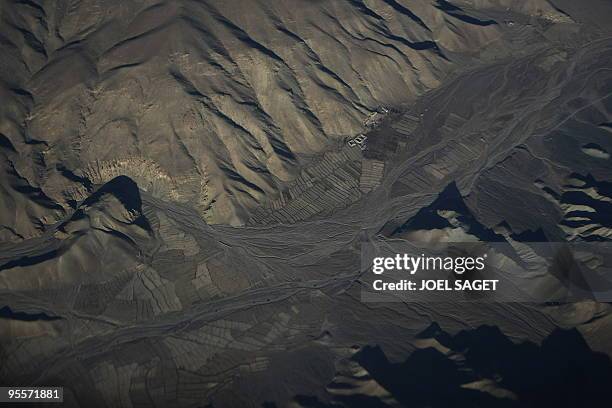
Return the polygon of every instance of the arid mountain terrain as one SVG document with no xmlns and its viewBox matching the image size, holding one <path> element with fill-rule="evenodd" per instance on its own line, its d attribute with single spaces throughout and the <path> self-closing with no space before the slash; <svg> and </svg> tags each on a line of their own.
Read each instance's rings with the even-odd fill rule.
<svg viewBox="0 0 612 408">
<path fill-rule="evenodd" d="M 537 35 L 538 26 L 570 20 L 546 2 L 535 2 L 499 16 L 535 21 L 525 29 L 512 29 L 481 14 L 488 4 L 474 4 L 473 15 L 445 2 L 416 2 L 404 5 L 393 0 L 369 2 L 351 1 L 229 1 L 119 1 L 41 2 L 8 2 L 3 8 L 2 50 L 5 62 L 2 67 L 3 141 L 20 154 L 4 172 L 13 172 L 14 182 L 37 190 L 39 200 L 35 202 L 6 186 L 15 210 L 2 213 L 3 236 L 11 240 L 36 236 L 42 227 L 61 220 L 92 188 L 122 174 L 130 176 L 143 188 L 161 198 L 193 205 L 209 222 L 237 225 L 247 222 L 250 212 L 264 201 L 275 198 L 298 174 L 300 167 L 341 140 L 363 131 L 367 118 L 383 107 L 399 107 L 435 87 L 452 72 L 481 60 L 493 59 L 511 51 L 511 42 L 522 36 Z M 526 38 L 513 48 L 523 52 L 531 40 Z M 32 218 L 44 225 L 33 225 Z"/>
<path fill-rule="evenodd" d="M 300 407 L 593 406 L 608 406 L 612 376 L 612 308 L 597 298 L 573 303 L 482 303 L 362 302 L 361 244 L 367 241 L 382 247 L 401 239 L 413 242 L 504 242 L 514 249 L 499 262 L 533 265 L 536 258 L 529 242 L 593 243 L 607 249 L 612 233 L 612 4 L 604 0 L 320 0 L 84 1 L 0 0 L 0 385 L 63 385 L 66 406 L 101 407 Z M 600 262 L 594 267 L 608 275 L 612 269 Z"/>
</svg>

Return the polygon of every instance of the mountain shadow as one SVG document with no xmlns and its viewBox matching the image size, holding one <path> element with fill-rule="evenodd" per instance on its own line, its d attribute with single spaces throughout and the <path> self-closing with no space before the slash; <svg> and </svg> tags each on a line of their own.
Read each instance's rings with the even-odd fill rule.
<svg viewBox="0 0 612 408">
<path fill-rule="evenodd" d="M 612 397 L 612 387 L 608 384 L 612 374 L 612 362 L 608 356 L 591 350 L 580 333 L 576 329 L 568 330 L 556 329 L 539 345 L 529 341 L 514 343 L 495 326 L 482 326 L 452 335 L 442 330 L 436 322 L 418 335 L 416 339 L 428 341 L 432 346 L 418 349 L 401 362 L 397 363 L 390 362 L 379 346 L 365 346 L 352 358 L 368 372 L 369 376 L 388 391 L 391 396 L 400 406 L 441 408 L 452 407 L 490 407 L 494 408 L 517 407 L 608 407 Z M 303 407 L 321 408 L 342 407 L 383 407 L 390 406 L 380 399 L 369 395 L 334 395 L 331 402 L 324 402 L 313 396 L 297 396 L 294 401 Z"/>
<path fill-rule="evenodd" d="M 391 237 L 399 235 L 410 231 L 440 229 L 455 227 L 448 220 L 440 215 L 440 211 L 451 211 L 456 213 L 456 219 L 466 228 L 466 232 L 477 237 L 482 241 L 495 242 L 501 242 L 505 241 L 504 237 L 498 234 L 478 221 L 466 204 L 455 182 L 452 182 L 445 188 L 431 204 L 419 210 L 416 214 L 401 225 L 389 223 L 382 230 L 383 235 Z"/>
<path fill-rule="evenodd" d="M 449 406 L 530 407 L 608 406 L 612 398 L 612 389 L 609 385 L 609 380 L 612 376 L 612 363 L 608 356 L 591 350 L 580 333 L 576 329 L 568 330 L 556 329 L 539 345 L 528 341 L 515 344 L 495 326 L 482 326 L 473 330 L 462 331 L 453 336 L 444 332 L 435 322 L 418 337 L 433 339 L 452 351 L 446 354 L 433 347 L 417 350 L 401 363 L 390 363 L 379 347 L 365 347 L 354 357 L 367 371 L 401 403 L 407 406 L 445 407 Z M 466 384 L 487 379 L 501 389 L 509 391 L 517 398 L 497 398 L 492 394 L 462 387 Z M 448 358 L 453 354 L 462 358 Z"/>
</svg>

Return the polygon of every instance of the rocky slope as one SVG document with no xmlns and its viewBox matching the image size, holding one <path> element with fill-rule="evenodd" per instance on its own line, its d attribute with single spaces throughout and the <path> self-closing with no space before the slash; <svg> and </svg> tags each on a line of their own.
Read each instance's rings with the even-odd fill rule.
<svg viewBox="0 0 612 408">
<path fill-rule="evenodd" d="M 528 26 L 567 22 L 570 18 L 544 1 L 532 1 L 519 5 L 485 1 L 453 5 L 445 1 L 279 1 L 146 1 L 114 2 L 92 0 L 75 2 L 3 2 L 0 10 L 3 63 L 0 69 L 0 90 L 3 99 L 1 136 L 8 155 L 3 173 L 18 178 L 5 188 L 6 209 L 0 213 L 3 237 L 13 240 L 35 236 L 47 225 L 58 220 L 89 193 L 91 184 L 102 184 L 118 174 L 133 177 L 141 187 L 178 202 L 190 202 L 210 223 L 244 224 L 250 217 L 249 213 L 265 199 L 277 197 L 286 184 L 298 177 L 300 166 L 338 140 L 361 133 L 365 121 L 382 106 L 395 107 L 412 101 L 420 94 L 439 85 L 449 72 L 503 52 L 510 39 L 505 35 L 508 19 L 522 19 Z M 20 182 L 42 199 L 35 203 L 12 185 Z"/>
</svg>

